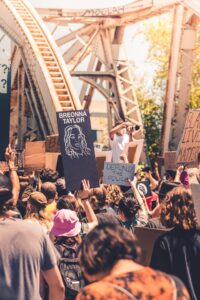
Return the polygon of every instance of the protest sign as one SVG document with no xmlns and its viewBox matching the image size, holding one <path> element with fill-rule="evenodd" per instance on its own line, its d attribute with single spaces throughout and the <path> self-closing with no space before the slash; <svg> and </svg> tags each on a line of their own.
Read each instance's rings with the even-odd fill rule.
<svg viewBox="0 0 200 300">
<path fill-rule="evenodd" d="M 105 162 L 104 164 L 103 179 L 103 183 L 106 184 L 112 184 L 124 186 L 130 186 L 128 179 L 133 180 L 135 172 L 135 166 L 134 164 L 130 164 L 116 163 Z"/>
<path fill-rule="evenodd" d="M 95 154 L 96 158 L 97 170 L 99 179 L 103 177 L 103 173 L 104 165 L 105 161 L 110 162 L 112 157 L 112 152 L 110 151 L 103 151 L 99 152 L 96 152 Z"/>
<path fill-rule="evenodd" d="M 167 151 L 169 152 L 165 152 L 164 155 L 164 160 L 165 170 L 175 170 L 177 169 L 176 160 L 176 151 Z"/>
<path fill-rule="evenodd" d="M 193 201 L 196 214 L 198 223 L 198 227 L 200 227 L 200 196 L 199 198 L 200 192 L 200 184 L 191 184 L 190 187 L 191 188 Z"/>
<path fill-rule="evenodd" d="M 65 178 L 68 190 L 72 191 L 81 189 L 81 180 L 86 179 L 90 181 L 90 186 L 93 188 L 99 186 L 96 164 L 94 149 L 93 144 L 91 131 L 90 118 L 88 110 L 75 110 L 77 111 L 57 112 L 57 118 L 58 124 L 60 145 Z"/>
<path fill-rule="evenodd" d="M 177 155 L 177 163 L 180 164 L 186 164 L 192 166 L 196 166 L 198 165 L 198 161 L 200 158 L 200 110 L 190 110 L 187 116 L 182 138 L 179 147 Z"/>
<path fill-rule="evenodd" d="M 60 149 L 59 136 L 57 135 L 50 135 L 52 136 L 48 136 L 47 135 L 46 140 L 45 146 L 46 152 L 53 153 L 60 153 Z"/>
<path fill-rule="evenodd" d="M 145 266 L 149 266 L 150 263 L 153 250 L 154 244 L 157 238 L 167 232 L 169 230 L 161 229 L 154 229 L 139 227 L 135 227 L 134 233 L 140 245 L 142 250 L 141 259 L 141 264 Z"/>
<path fill-rule="evenodd" d="M 144 140 L 140 139 L 142 140 L 135 140 L 126 144 L 125 147 L 125 148 L 122 154 L 126 154 L 129 163 L 138 164 L 140 159 L 141 153 L 142 153 Z"/>
<path fill-rule="evenodd" d="M 46 152 L 45 155 L 45 168 L 50 168 L 48 169 L 56 170 L 57 164 L 59 153 L 54 153 Z"/>
<path fill-rule="evenodd" d="M 24 158 L 25 162 L 25 166 L 24 164 L 25 169 L 32 170 L 32 171 L 36 170 L 40 170 L 44 168 L 45 168 L 45 142 L 43 141 L 37 141 L 35 142 L 26 142 L 25 147 L 25 156 Z"/>
<path fill-rule="evenodd" d="M 137 184 L 137 189 L 141 195 L 144 195 L 146 197 L 152 196 L 152 194 L 150 186 L 148 181 L 146 180 L 142 181 L 138 181 Z"/>
<path fill-rule="evenodd" d="M 10 106 L 11 86 L 11 79 L 10 64 L 7 60 L 3 59 L 5 58 L 3 53 L 0 53 L 0 115 L 0 135 L 1 139 L 0 146 L 0 161 L 5 161 L 5 150 L 9 143 L 10 118 Z"/>
</svg>

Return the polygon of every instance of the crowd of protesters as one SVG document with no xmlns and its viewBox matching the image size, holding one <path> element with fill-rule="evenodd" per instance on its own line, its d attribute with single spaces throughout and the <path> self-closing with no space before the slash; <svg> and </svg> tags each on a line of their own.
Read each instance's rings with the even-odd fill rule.
<svg viewBox="0 0 200 300">
<path fill-rule="evenodd" d="M 8 173 L 0 172 L 0 300 L 32 300 L 47 299 L 54 300 L 91 299 L 95 300 L 112 299 L 156 299 L 200 300 L 200 234 L 188 178 L 187 170 L 180 167 L 177 171 L 167 170 L 162 179 L 156 163 L 152 172 L 148 166 L 138 170 L 133 180 L 129 180 L 129 188 L 119 186 L 102 184 L 97 188 L 91 189 L 88 180 L 82 180 L 82 189 L 78 191 L 68 191 L 65 179 L 60 177 L 56 171 L 49 169 L 42 170 L 37 178 L 34 174 L 19 174 L 15 166 L 15 154 L 9 146 L 5 154 L 9 169 Z M 162 229 L 163 233 L 155 242 L 149 266 L 143 266 L 141 259 L 142 249 L 137 240 L 134 233 L 136 227 L 154 229 Z M 151 191 L 151 196 L 146 197 L 137 187 L 137 181 L 148 181 Z M 126 159 L 122 155 L 123 141 L 121 150 L 118 143 L 114 161 Z M 113 142 L 116 142 L 115 134 L 129 125 L 120 125 L 111 132 Z M 119 133 L 117 138 L 123 140 Z"/>
</svg>

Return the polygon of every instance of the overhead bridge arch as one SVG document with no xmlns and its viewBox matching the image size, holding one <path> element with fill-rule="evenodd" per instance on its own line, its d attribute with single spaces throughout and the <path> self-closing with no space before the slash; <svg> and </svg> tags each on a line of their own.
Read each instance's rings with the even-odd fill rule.
<svg viewBox="0 0 200 300">
<path fill-rule="evenodd" d="M 20 50 L 23 63 L 25 67 L 26 73 L 31 83 L 35 96 L 35 101 L 34 105 L 36 114 L 41 115 L 38 119 L 41 124 L 39 124 L 43 132 L 43 135 L 57 133 L 56 111 L 64 111 L 76 109 L 81 109 L 81 104 L 71 82 L 71 77 L 54 40 L 38 14 L 28 1 L 22 0 L 0 0 L 0 26 L 3 30 L 18 46 Z"/>
</svg>

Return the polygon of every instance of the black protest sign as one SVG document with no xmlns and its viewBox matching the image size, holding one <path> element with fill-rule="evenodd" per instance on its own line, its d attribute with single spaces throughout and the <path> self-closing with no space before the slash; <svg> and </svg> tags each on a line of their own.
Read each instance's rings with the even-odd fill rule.
<svg viewBox="0 0 200 300">
<path fill-rule="evenodd" d="M 197 166 L 198 164 L 198 158 L 200 158 L 200 110 L 190 110 L 187 116 L 185 125 L 182 138 L 179 147 L 177 155 L 177 163 L 180 164 L 187 164 L 191 166 Z"/>
<path fill-rule="evenodd" d="M 128 179 L 133 180 L 135 172 L 135 166 L 134 164 L 114 163 L 106 162 L 104 163 L 103 178 L 103 183 L 106 184 L 112 184 L 124 186 L 130 186 Z"/>
<path fill-rule="evenodd" d="M 8 65 L 4 63 L 0 63 L 0 142 L 0 161 L 5 161 L 5 150 L 9 143 L 9 138 L 10 118 L 10 106 L 11 86 L 11 76 L 10 69 Z"/>
<path fill-rule="evenodd" d="M 72 191 L 81 189 L 81 180 L 86 179 L 90 181 L 90 186 L 93 188 L 99 186 L 97 171 L 96 166 L 96 162 L 92 138 L 91 129 L 90 118 L 88 110 L 75 110 L 77 111 L 57 112 L 57 118 L 58 124 L 60 145 L 65 178 L 67 186 L 67 189 Z"/>
<path fill-rule="evenodd" d="M 140 194 L 145 196 L 146 197 L 152 196 L 151 187 L 150 189 L 149 181 L 147 180 L 143 181 L 141 181 L 137 182 L 137 189 Z"/>
</svg>

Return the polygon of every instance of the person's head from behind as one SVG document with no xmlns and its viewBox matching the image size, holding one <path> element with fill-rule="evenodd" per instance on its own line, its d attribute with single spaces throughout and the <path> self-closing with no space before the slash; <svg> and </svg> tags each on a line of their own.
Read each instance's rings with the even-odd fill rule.
<svg viewBox="0 0 200 300">
<path fill-rule="evenodd" d="M 65 244 L 70 243 L 80 243 L 81 241 L 80 235 L 81 229 L 81 224 L 77 215 L 76 212 L 69 209 L 62 209 L 58 211 L 57 212 L 53 221 L 53 226 L 51 230 L 51 236 L 53 236 L 56 240 L 56 242 L 65 243 Z"/>
<path fill-rule="evenodd" d="M 58 178 L 58 172 L 48 168 L 47 169 L 43 169 L 40 173 L 40 180 L 43 182 L 41 183 L 47 182 L 51 182 L 55 183 Z"/>
<path fill-rule="evenodd" d="M 38 220 L 45 219 L 45 213 L 44 211 L 47 204 L 47 200 L 44 194 L 40 192 L 32 192 L 27 200 L 27 209 L 26 218 L 33 218 Z"/>
<path fill-rule="evenodd" d="M 86 236 L 81 245 L 79 255 L 81 267 L 83 274 L 88 281 L 91 282 L 98 280 L 111 273 L 114 266 L 121 260 L 129 260 L 138 261 L 140 253 L 140 249 L 134 236 L 126 229 L 119 225 L 109 224 L 101 224 L 96 227 Z"/>
<path fill-rule="evenodd" d="M 63 209 L 67 209 L 75 211 L 77 213 L 79 213 L 82 209 L 80 202 L 76 198 L 75 196 L 71 195 L 65 195 L 61 197 L 58 200 L 57 205 L 57 209 L 59 210 Z"/>
<path fill-rule="evenodd" d="M 179 187 L 175 188 L 166 195 L 165 199 L 162 204 L 161 209 L 161 220 L 162 224 L 168 228 L 178 227 L 185 230 L 195 229 L 197 226 L 197 220 L 191 192 L 183 187 Z"/>
<path fill-rule="evenodd" d="M 90 198 L 90 204 L 92 205 L 93 209 L 97 209 L 102 208 L 106 205 L 106 193 L 104 189 L 102 188 L 104 187 L 99 187 L 101 188 L 94 188 L 93 191 L 92 196 Z"/>
<path fill-rule="evenodd" d="M 113 206 L 114 205 L 118 205 L 118 204 L 120 200 L 123 196 L 123 194 L 119 186 L 117 185 L 107 185 L 106 187 L 105 185 L 106 195 L 106 201 L 109 205 Z"/>
<path fill-rule="evenodd" d="M 120 199 L 118 207 L 118 213 L 122 221 L 125 221 L 130 220 L 135 218 L 138 211 L 139 211 L 140 207 L 135 201 L 131 195 L 126 195 Z"/>
<path fill-rule="evenodd" d="M 57 196 L 57 192 L 56 185 L 54 183 L 50 182 L 46 182 L 41 185 L 41 191 L 45 196 L 49 205 L 51 203 L 55 200 L 56 200 Z"/>
<path fill-rule="evenodd" d="M 5 175 L 1 174 L 0 175 L 0 216 L 5 215 L 8 210 L 12 209 L 13 205 L 12 200 L 12 189 L 10 180 Z"/>
<path fill-rule="evenodd" d="M 76 211 L 76 206 L 75 201 L 73 196 L 68 195 L 64 195 L 58 199 L 56 207 L 57 207 L 57 210 L 67 209 L 69 210 Z"/>
<path fill-rule="evenodd" d="M 174 182 L 176 175 L 176 171 L 172 170 L 167 170 L 165 174 L 165 176 L 166 180 L 170 182 Z"/>
<path fill-rule="evenodd" d="M 66 185 L 65 179 L 63 178 L 58 178 L 56 182 L 56 185 L 58 196 L 59 197 L 63 196 L 67 194 Z"/>
</svg>

